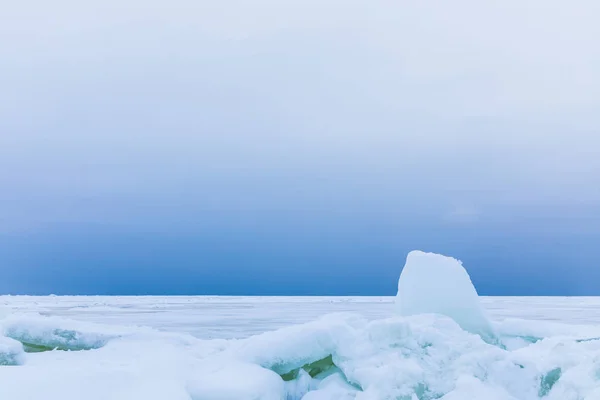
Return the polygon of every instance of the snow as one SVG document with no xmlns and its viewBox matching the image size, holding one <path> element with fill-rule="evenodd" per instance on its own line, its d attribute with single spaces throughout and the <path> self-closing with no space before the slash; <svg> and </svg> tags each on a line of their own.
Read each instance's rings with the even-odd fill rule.
<svg viewBox="0 0 600 400">
<path fill-rule="evenodd" d="M 240 340 L 203 340 L 184 335 L 145 330 L 114 337 L 101 347 L 90 350 L 29 353 L 23 365 L 0 370 L 0 398 L 15 399 L 131 399 L 266 399 L 349 399 L 364 400 L 387 399 L 469 398 L 480 399 L 583 399 L 595 392 L 600 384 L 597 377 L 600 340 L 580 341 L 563 337 L 547 337 L 533 344 L 510 350 L 484 342 L 480 336 L 465 331 L 450 318 L 433 314 L 405 317 L 397 316 L 371 321 L 349 314 L 334 314 L 309 323 L 290 327 Z M 48 316 L 28 317 L 27 324 L 33 325 L 36 317 L 44 329 L 49 325 Z M 77 328 L 77 322 L 71 321 L 70 329 Z M 111 334 L 115 327 L 106 326 L 107 332 Z M 84 323 L 78 333 L 89 328 Z"/>
<path fill-rule="evenodd" d="M 0 366 L 9 366 L 22 364 L 24 361 L 24 354 L 23 347 L 21 343 L 15 340 L 1 336 L 0 337 Z"/>
<path fill-rule="evenodd" d="M 306 393 L 301 399 L 304 400 L 327 400 L 331 399 L 346 400 L 354 400 L 359 393 L 356 388 L 350 385 L 340 373 L 336 373 L 327 377 L 320 381 L 314 390 Z"/>
<path fill-rule="evenodd" d="M 57 349 L 62 350 L 88 350 L 102 347 L 112 338 L 118 337 L 118 333 L 113 332 L 109 333 L 105 327 L 99 327 L 93 328 L 92 324 L 85 324 L 71 321 L 59 318 L 39 318 L 35 315 L 25 316 L 15 316 L 7 316 L 2 322 L 3 334 L 8 337 L 22 343 L 28 350 L 37 351 Z"/>
<path fill-rule="evenodd" d="M 397 308 L 400 315 L 406 316 L 432 313 L 445 315 L 456 321 L 461 327 L 467 331 L 478 334 L 487 341 L 494 341 L 496 336 L 491 325 L 480 304 L 478 295 L 467 272 L 460 261 L 446 256 L 418 251 L 413 251 L 408 254 L 406 263 L 403 269 L 398 283 Z"/>
<path fill-rule="evenodd" d="M 453 400 L 595 400 L 600 398 L 600 331 L 597 299 L 535 298 L 485 299 L 480 303 L 467 275 L 457 260 L 417 252 L 409 256 L 399 284 L 398 313 L 394 313 L 393 298 L 284 298 L 180 297 L 176 298 L 128 297 L 0 297 L 0 302 L 10 314 L 0 320 L 0 360 L 11 359 L 0 367 L 0 399 L 23 400 L 99 400 L 103 399 L 186 400 L 420 400 L 436 399 Z M 440 277 L 453 284 L 450 290 L 439 289 Z M 499 339 L 496 343 L 484 335 L 491 332 Z M 427 302 L 420 310 L 417 299 Z M 285 315 L 285 327 L 277 318 Z M 295 309 L 298 323 L 293 325 Z M 482 310 L 485 305 L 491 318 Z"/>
<path fill-rule="evenodd" d="M 284 387 L 284 382 L 277 373 L 254 364 L 232 362 L 225 366 L 215 371 L 200 375 L 187 385 L 191 397 L 195 400 L 280 400 L 285 392 Z"/>
</svg>

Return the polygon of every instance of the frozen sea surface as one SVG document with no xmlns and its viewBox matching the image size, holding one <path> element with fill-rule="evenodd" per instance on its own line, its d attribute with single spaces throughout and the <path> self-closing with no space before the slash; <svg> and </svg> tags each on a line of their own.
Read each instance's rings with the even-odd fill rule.
<svg viewBox="0 0 600 400">
<path fill-rule="evenodd" d="M 287 297 L 171 296 L 0 296 L 0 309 L 6 312 L 35 312 L 45 316 L 56 316 L 71 319 L 112 325 L 142 325 L 165 331 L 187 333 L 202 339 L 221 338 L 242 338 L 291 325 L 309 322 L 327 314 L 345 312 L 356 313 L 369 320 L 386 318 L 392 316 L 395 297 Z M 600 297 L 479 297 L 492 320 L 499 321 L 509 318 L 561 322 L 569 324 L 600 325 Z"/>
<path fill-rule="evenodd" d="M 484 297 L 480 300 L 498 336 L 498 343 L 492 343 L 463 330 L 452 319 L 439 315 L 398 316 L 394 313 L 394 297 L 60 297 L 0 296 L 0 399 L 21 400 L 320 400 L 333 399 L 364 400 L 536 400 L 600 400 L 600 298 L 564 297 Z"/>
</svg>

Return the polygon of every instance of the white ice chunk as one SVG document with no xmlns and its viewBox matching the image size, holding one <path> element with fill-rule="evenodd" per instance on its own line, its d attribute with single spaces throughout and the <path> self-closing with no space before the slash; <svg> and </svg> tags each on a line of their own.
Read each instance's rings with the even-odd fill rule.
<svg viewBox="0 0 600 400">
<path fill-rule="evenodd" d="M 495 341 L 494 331 L 480 304 L 478 295 L 467 272 L 460 261 L 453 258 L 437 254 L 418 251 L 413 251 L 408 254 L 406 263 L 400 277 L 398 285 L 398 293 L 396 299 L 397 309 L 400 315 L 406 316 L 430 313 L 441 314 L 450 317 L 466 331 L 480 335 L 486 342 Z"/>
<path fill-rule="evenodd" d="M 19 365 L 23 363 L 24 359 L 24 352 L 23 347 L 21 343 L 15 340 L 6 337 L 0 336 L 0 366 L 13 365 Z"/>
<path fill-rule="evenodd" d="M 118 327 L 113 329 L 111 333 L 106 332 L 106 328 L 91 324 L 54 317 L 42 317 L 38 315 L 11 315 L 3 320 L 1 326 L 4 335 L 19 342 L 23 343 L 27 350 L 32 352 L 56 349 L 65 350 L 83 350 L 99 348 L 105 345 L 109 340 L 120 336 Z"/>
<path fill-rule="evenodd" d="M 286 399 L 302 399 L 304 395 L 312 390 L 315 390 L 320 382 L 319 380 L 311 378 L 310 374 L 304 370 L 300 368 L 297 378 L 293 380 L 286 382 L 285 383 Z"/>
<path fill-rule="evenodd" d="M 109 342 L 116 339 L 143 340 L 151 340 L 156 339 L 174 341 L 186 345 L 197 342 L 195 338 L 184 334 L 160 332 L 147 327 L 127 326 L 100 324 L 57 317 L 42 316 L 38 314 L 12 314 L 0 321 L 0 334 L 22 343 L 26 352 L 42 352 L 52 350 L 68 350 L 72 351 L 96 349 L 103 347 Z M 214 345 L 206 346 L 208 352 L 219 346 L 220 341 L 212 341 Z"/>
<path fill-rule="evenodd" d="M 224 367 L 197 377 L 188 386 L 188 391 L 194 400 L 281 400 L 285 394 L 284 382 L 277 373 L 254 364 L 231 362 Z"/>
<path fill-rule="evenodd" d="M 301 400 L 329 400 L 333 399 L 340 400 L 354 400 L 358 392 L 356 388 L 348 384 L 340 373 L 336 373 L 329 376 L 321 381 L 317 389 L 318 390 L 308 392 Z"/>
<path fill-rule="evenodd" d="M 340 343 L 351 341 L 357 328 L 363 328 L 366 323 L 363 319 L 353 315 L 341 314 L 331 314 L 310 323 L 283 328 L 277 331 L 269 332 L 246 339 L 235 344 L 229 350 L 237 358 L 272 370 L 280 374 L 284 374 L 308 364 L 322 359 L 334 354 Z"/>
</svg>

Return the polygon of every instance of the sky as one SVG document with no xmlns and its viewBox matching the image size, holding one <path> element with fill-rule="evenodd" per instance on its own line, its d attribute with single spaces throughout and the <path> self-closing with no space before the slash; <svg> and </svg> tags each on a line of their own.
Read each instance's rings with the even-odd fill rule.
<svg viewBox="0 0 600 400">
<path fill-rule="evenodd" d="M 394 295 L 407 252 L 414 249 L 442 253 L 462 260 L 481 295 L 600 295 L 600 46 L 599 3 L 593 0 L 457 1 L 225 0 L 220 1 L 158 0 L 52 1 L 26 0 L 3 5 L 0 15 L 0 293 L 27 294 Z"/>
</svg>

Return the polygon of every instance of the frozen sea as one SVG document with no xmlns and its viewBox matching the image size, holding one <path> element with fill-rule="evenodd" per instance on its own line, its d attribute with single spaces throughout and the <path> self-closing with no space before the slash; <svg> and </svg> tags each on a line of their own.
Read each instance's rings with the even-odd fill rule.
<svg viewBox="0 0 600 400">
<path fill-rule="evenodd" d="M 327 314 L 345 312 L 356 313 L 370 320 L 387 318 L 393 315 L 394 297 L 301 297 L 181 296 L 0 296 L 0 304 L 6 312 L 16 313 L 33 312 L 46 316 L 64 317 L 69 319 L 113 325 L 138 325 L 151 327 L 163 331 L 186 333 L 202 339 L 223 339 L 242 338 L 292 325 L 313 321 Z M 535 321 L 554 321 L 569 324 L 600 325 L 600 297 L 479 297 L 492 320 L 497 321 L 513 318 Z"/>
<path fill-rule="evenodd" d="M 523 399 L 600 400 L 600 297 L 481 297 L 480 301 L 493 324 L 499 338 L 497 343 L 489 343 L 478 336 L 464 331 L 451 319 L 438 315 L 401 317 L 394 314 L 394 297 L 241 297 L 195 296 L 137 297 L 72 296 L 64 297 L 0 296 L 0 399 L 15 400 L 316 400 L 336 399 L 361 400 L 508 400 Z"/>
</svg>

